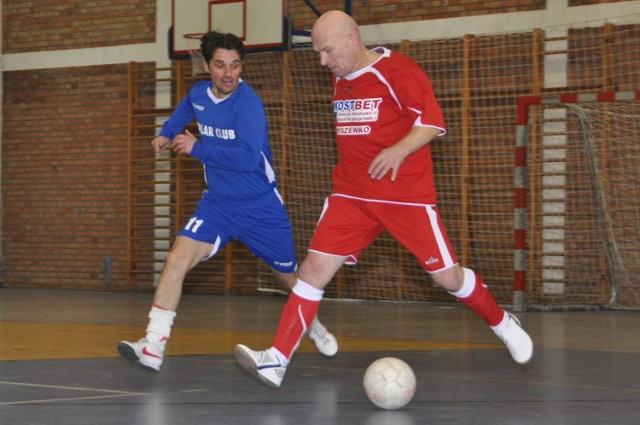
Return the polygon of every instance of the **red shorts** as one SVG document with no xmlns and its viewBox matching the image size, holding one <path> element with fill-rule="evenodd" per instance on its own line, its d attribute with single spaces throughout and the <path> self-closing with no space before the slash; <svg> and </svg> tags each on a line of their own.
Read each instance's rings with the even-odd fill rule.
<svg viewBox="0 0 640 425">
<path fill-rule="evenodd" d="M 331 255 L 350 257 L 345 264 L 355 264 L 362 250 L 374 241 L 385 229 L 417 258 L 424 269 L 430 272 L 435 272 L 449 268 L 458 263 L 435 205 L 426 205 L 364 200 L 337 195 L 332 195 L 326 199 L 323 211 L 309 246 L 309 250 Z"/>
</svg>

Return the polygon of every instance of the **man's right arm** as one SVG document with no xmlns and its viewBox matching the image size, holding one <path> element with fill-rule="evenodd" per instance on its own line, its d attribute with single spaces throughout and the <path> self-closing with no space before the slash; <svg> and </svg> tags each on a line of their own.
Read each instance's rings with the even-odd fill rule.
<svg viewBox="0 0 640 425">
<path fill-rule="evenodd" d="M 152 147 L 153 147 L 155 152 L 158 153 L 164 150 L 168 147 L 170 143 L 170 139 L 168 137 L 162 136 L 156 136 L 151 142 Z"/>
<path fill-rule="evenodd" d="M 195 114 L 193 110 L 191 99 L 188 93 L 176 107 L 167 121 L 165 121 L 159 133 L 151 142 L 151 144 L 156 152 L 159 152 L 170 147 L 170 142 L 195 118 Z"/>
</svg>

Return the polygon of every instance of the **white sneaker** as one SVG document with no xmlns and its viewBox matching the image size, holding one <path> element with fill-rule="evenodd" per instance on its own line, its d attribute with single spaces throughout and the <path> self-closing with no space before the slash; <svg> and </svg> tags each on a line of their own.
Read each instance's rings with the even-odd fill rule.
<svg viewBox="0 0 640 425">
<path fill-rule="evenodd" d="M 155 343 L 147 340 L 146 338 L 143 338 L 136 342 L 119 341 L 117 348 L 119 353 L 123 358 L 139 365 L 148 370 L 158 372 L 163 360 L 164 342 Z"/>
<path fill-rule="evenodd" d="M 332 357 L 336 355 L 338 351 L 338 343 L 334 335 L 329 332 L 324 325 L 323 326 L 316 317 L 309 328 L 308 336 L 315 344 L 318 350 L 323 356 Z"/>
<path fill-rule="evenodd" d="M 267 385 L 273 388 L 279 388 L 286 372 L 286 367 L 281 365 L 280 361 L 268 351 L 255 351 L 244 345 L 237 344 L 234 351 L 236 358 L 242 367 L 255 376 Z"/>
<path fill-rule="evenodd" d="M 509 320 L 505 328 L 500 331 L 494 331 L 498 337 L 506 346 L 515 361 L 520 364 L 525 364 L 529 362 L 533 355 L 533 342 L 529 335 L 523 330 L 519 320 L 516 316 L 508 312 L 509 316 Z"/>
</svg>

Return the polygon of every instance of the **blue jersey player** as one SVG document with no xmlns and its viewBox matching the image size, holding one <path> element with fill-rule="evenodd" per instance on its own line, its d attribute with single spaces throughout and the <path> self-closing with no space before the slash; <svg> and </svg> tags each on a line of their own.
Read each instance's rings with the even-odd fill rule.
<svg viewBox="0 0 640 425">
<path fill-rule="evenodd" d="M 261 99 L 240 77 L 243 69 L 244 45 L 234 34 L 211 31 L 201 38 L 201 48 L 204 69 L 210 74 L 211 80 L 198 82 L 176 108 L 151 144 L 157 153 L 170 148 L 176 153 L 190 155 L 202 163 L 207 186 L 195 212 L 181 230 L 167 257 L 155 294 L 145 337 L 136 342 L 121 341 L 117 347 L 122 357 L 152 371 L 159 371 L 182 291 L 183 282 L 187 273 L 201 261 L 211 258 L 234 238 L 244 243 L 252 252 L 272 268 L 278 281 L 289 289 L 296 284 L 296 260 L 290 221 L 281 197 L 278 192 L 269 141 L 266 115 Z M 332 356 L 337 353 L 338 345 L 333 335 L 316 319 L 307 332 L 323 355 Z M 184 128 L 195 118 L 198 125 L 200 140 Z"/>
</svg>

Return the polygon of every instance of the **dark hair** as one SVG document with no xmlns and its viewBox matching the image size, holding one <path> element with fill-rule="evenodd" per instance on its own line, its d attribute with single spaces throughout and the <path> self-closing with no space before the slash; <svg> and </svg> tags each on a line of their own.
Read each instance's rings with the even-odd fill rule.
<svg viewBox="0 0 640 425">
<path fill-rule="evenodd" d="M 219 47 L 227 50 L 236 50 L 240 56 L 241 61 L 244 59 L 244 45 L 241 39 L 237 36 L 231 33 L 222 33 L 215 31 L 211 31 L 204 34 L 201 38 L 201 53 L 205 61 L 209 63 L 215 52 Z"/>
</svg>

